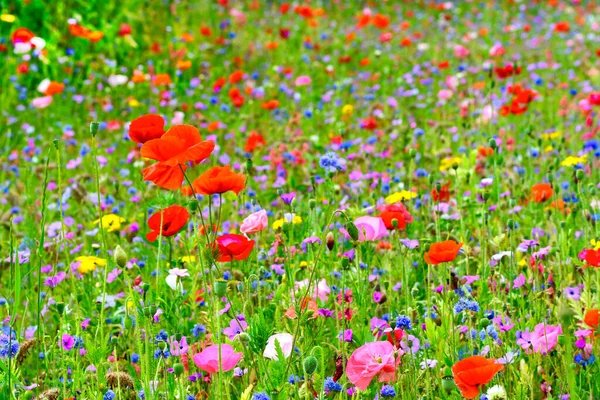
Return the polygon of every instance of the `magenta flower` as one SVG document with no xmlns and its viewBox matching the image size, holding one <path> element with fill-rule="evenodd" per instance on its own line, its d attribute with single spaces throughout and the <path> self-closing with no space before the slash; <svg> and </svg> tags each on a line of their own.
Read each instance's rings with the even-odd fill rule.
<svg viewBox="0 0 600 400">
<path fill-rule="evenodd" d="M 229 327 L 223 329 L 223 333 L 228 336 L 229 339 L 232 340 L 236 337 L 235 336 L 243 332 L 248 326 L 246 322 L 243 314 L 239 314 L 236 319 L 231 319 Z"/>
<path fill-rule="evenodd" d="M 366 390 L 373 379 L 379 375 L 379 382 L 388 382 L 394 379 L 396 368 L 400 361 L 400 357 L 396 357 L 396 351 L 392 344 L 387 341 L 380 341 L 376 342 L 369 342 L 354 351 L 347 363 L 346 375 L 352 384 L 362 391 Z"/>
<path fill-rule="evenodd" d="M 75 342 L 73 337 L 67 334 L 63 334 L 60 341 L 59 342 L 59 346 L 60 346 L 64 349 L 62 350 L 70 351 L 74 346 Z"/>
<path fill-rule="evenodd" d="M 356 219 L 354 223 L 358 229 L 359 233 L 359 242 L 370 241 L 375 241 L 380 239 L 387 234 L 387 229 L 383 220 L 378 217 L 364 216 Z M 342 228 L 340 232 L 344 234 L 347 239 L 351 238 L 346 230 Z"/>
<path fill-rule="evenodd" d="M 170 351 L 173 356 L 180 356 L 186 354 L 187 354 L 189 348 L 187 342 L 186 337 L 184 336 L 178 341 L 173 337 L 171 338 Z"/>
</svg>

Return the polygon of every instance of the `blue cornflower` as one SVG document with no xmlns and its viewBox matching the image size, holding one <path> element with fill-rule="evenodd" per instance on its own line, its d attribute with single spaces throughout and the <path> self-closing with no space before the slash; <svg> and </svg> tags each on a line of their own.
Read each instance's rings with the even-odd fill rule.
<svg viewBox="0 0 600 400">
<path fill-rule="evenodd" d="M 260 392 L 253 395 L 252 399 L 255 400 L 271 400 L 269 396 L 265 393 L 264 392 Z"/>
<path fill-rule="evenodd" d="M 135 353 L 134 352 L 131 356 L 131 361 L 132 363 L 136 363 L 138 362 L 140 358 L 139 354 Z"/>
<path fill-rule="evenodd" d="M 345 160 L 338 157 L 336 153 L 332 152 L 328 152 L 319 159 L 319 165 L 323 168 L 328 172 L 335 172 L 339 170 L 342 170 L 345 164 Z"/>
<path fill-rule="evenodd" d="M 466 310 L 469 310 L 474 312 L 478 312 L 480 309 L 479 305 L 476 301 L 469 299 L 465 297 L 461 297 L 457 303 L 454 307 L 455 314 L 458 314 Z"/>
<path fill-rule="evenodd" d="M 396 393 L 394 387 L 390 385 L 386 385 L 381 389 L 380 393 L 382 397 L 387 398 L 392 398 L 396 396 Z"/>
<path fill-rule="evenodd" d="M 13 358 L 18 353 L 19 349 L 19 343 L 15 339 L 11 339 L 8 335 L 2 334 L 0 337 L 0 358 Z"/>
<path fill-rule="evenodd" d="M 412 329 L 412 324 L 411 320 L 408 316 L 402 315 L 401 315 L 396 318 L 396 327 L 401 329 L 410 330 Z"/>
<path fill-rule="evenodd" d="M 105 400 L 114 400 L 116 396 L 114 392 L 115 391 L 113 391 L 109 389 L 104 395 L 103 398 Z"/>
<path fill-rule="evenodd" d="M 324 390 L 326 394 L 333 393 L 341 392 L 343 388 L 342 385 L 334 381 L 332 377 L 327 377 L 324 382 Z"/>
</svg>

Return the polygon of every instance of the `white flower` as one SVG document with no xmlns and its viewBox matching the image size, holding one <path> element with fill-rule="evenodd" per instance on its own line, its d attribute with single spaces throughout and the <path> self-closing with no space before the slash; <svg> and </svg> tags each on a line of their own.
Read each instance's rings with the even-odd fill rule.
<svg viewBox="0 0 600 400">
<path fill-rule="evenodd" d="M 507 398 L 507 394 L 505 390 L 502 386 L 498 385 L 496 385 L 490 388 L 489 388 L 486 394 L 488 400 L 506 400 Z"/>
<path fill-rule="evenodd" d="M 285 358 L 288 358 L 291 354 L 293 348 L 292 346 L 294 338 L 292 334 L 286 333 L 278 333 L 273 335 L 268 339 L 267 344 L 264 351 L 263 356 L 272 360 L 278 360 L 275 344 L 276 340 L 278 342 Z"/>
</svg>

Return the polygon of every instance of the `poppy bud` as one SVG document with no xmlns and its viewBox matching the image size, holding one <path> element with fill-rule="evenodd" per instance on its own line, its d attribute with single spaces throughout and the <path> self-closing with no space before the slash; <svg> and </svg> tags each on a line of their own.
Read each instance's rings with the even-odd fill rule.
<svg viewBox="0 0 600 400">
<path fill-rule="evenodd" d="M 456 386 L 452 376 L 446 376 L 442 378 L 441 383 L 442 388 L 448 393 L 450 393 Z"/>
<path fill-rule="evenodd" d="M 129 316 L 125 316 L 123 319 L 123 326 L 127 329 L 131 329 L 133 326 L 133 320 Z"/>
<path fill-rule="evenodd" d="M 480 329 L 486 328 L 489 324 L 490 326 L 490 320 L 487 318 L 482 318 L 479 320 L 479 324 L 478 324 Z"/>
<path fill-rule="evenodd" d="M 326 239 L 326 243 L 327 247 L 330 251 L 332 251 L 335 245 L 335 239 L 333 234 L 330 230 L 330 232 L 328 232 L 325 239 Z"/>
<path fill-rule="evenodd" d="M 275 192 L 279 195 L 277 196 L 281 196 L 284 192 L 283 189 L 279 189 Z"/>
<path fill-rule="evenodd" d="M 350 261 L 348 257 L 342 257 L 341 261 L 342 267 L 344 270 L 347 269 L 350 263 Z"/>
<path fill-rule="evenodd" d="M 245 332 L 242 332 L 237 335 L 236 336 L 236 337 L 242 344 L 247 345 L 251 340 L 250 336 Z"/>
<path fill-rule="evenodd" d="M 435 185 L 435 188 L 438 193 L 441 191 L 442 187 L 441 183 L 439 182 L 438 181 Z"/>
<path fill-rule="evenodd" d="M 94 137 L 97 135 L 99 128 L 99 123 L 97 122 L 93 122 L 91 123 L 90 124 L 90 132 L 93 137 Z"/>
<path fill-rule="evenodd" d="M 247 173 L 251 174 L 253 170 L 253 163 L 252 159 L 248 158 L 246 161 L 246 169 Z"/>
<path fill-rule="evenodd" d="M 215 294 L 220 297 L 224 297 L 226 293 L 228 282 L 224 280 L 218 280 L 214 282 L 214 286 Z"/>
<path fill-rule="evenodd" d="M 55 304 L 55 308 L 56 310 L 59 315 L 63 315 L 65 308 L 65 304 L 62 302 L 58 302 Z"/>
<path fill-rule="evenodd" d="M 482 195 L 482 196 L 484 200 L 485 201 L 489 200 L 490 196 L 490 193 L 488 192 L 484 192 Z"/>
<path fill-rule="evenodd" d="M 161 340 L 162 341 L 158 341 L 157 346 L 160 349 L 164 351 L 167 347 L 167 343 L 166 342 Z"/>
<path fill-rule="evenodd" d="M 197 199 L 193 199 L 188 203 L 188 207 L 191 212 L 195 212 L 197 211 L 199 207 L 199 203 Z"/>
<path fill-rule="evenodd" d="M 458 169 L 459 165 L 458 163 L 453 163 L 452 165 L 452 169 L 456 171 Z"/>
<path fill-rule="evenodd" d="M 549 173 L 548 175 L 547 173 L 547 178 L 548 182 L 552 183 L 554 180 L 554 175 Z"/>
<path fill-rule="evenodd" d="M 411 290 L 411 296 L 414 297 L 418 296 L 419 290 L 419 288 L 415 286 Z"/>
<path fill-rule="evenodd" d="M 181 333 L 177 333 L 175 336 L 175 340 L 179 342 L 179 340 L 180 342 L 183 336 Z"/>
<path fill-rule="evenodd" d="M 316 206 L 316 200 L 314 198 L 310 198 L 308 204 L 310 209 L 314 209 Z"/>
<path fill-rule="evenodd" d="M 428 176 L 428 178 L 429 184 L 433 185 L 435 181 L 435 177 L 433 173 Z"/>
<path fill-rule="evenodd" d="M 177 376 L 181 375 L 184 371 L 184 367 L 182 363 L 175 363 L 173 366 L 173 370 L 175 375 Z"/>
<path fill-rule="evenodd" d="M 32 391 L 28 391 L 26 392 L 25 392 L 23 396 L 24 400 L 32 400 L 34 395 Z"/>
<path fill-rule="evenodd" d="M 507 222 L 507 227 L 510 229 L 514 229 L 515 225 L 515 221 L 513 219 L 509 219 Z"/>
<path fill-rule="evenodd" d="M 415 158 L 417 153 L 417 152 L 414 148 L 410 148 L 408 152 L 409 157 L 411 158 Z"/>
<path fill-rule="evenodd" d="M 114 251 L 113 256 L 114 261 L 120 268 L 124 268 L 127 262 L 127 255 L 120 245 L 117 245 Z"/>
<path fill-rule="evenodd" d="M 316 357 L 312 356 L 307 356 L 303 361 L 303 367 L 305 374 L 309 376 L 311 375 L 317 370 L 318 366 L 318 361 Z"/>
<path fill-rule="evenodd" d="M 149 283 L 145 283 L 142 285 L 142 289 L 144 292 L 148 292 L 150 288 L 150 284 Z"/>
<path fill-rule="evenodd" d="M 585 174 L 583 170 L 579 169 L 577 169 L 575 175 L 577 180 L 580 181 L 584 178 Z"/>
<path fill-rule="evenodd" d="M 397 229 L 398 227 L 398 220 L 395 218 L 393 218 L 391 222 L 394 229 Z"/>
<path fill-rule="evenodd" d="M 359 238 L 359 231 L 355 224 L 352 222 L 348 222 L 346 225 L 346 230 L 351 238 L 352 240 L 357 241 Z"/>
<path fill-rule="evenodd" d="M 494 138 L 490 138 L 488 142 L 490 148 L 493 148 L 491 149 L 496 150 L 497 148 L 497 143 L 495 139 Z"/>
<path fill-rule="evenodd" d="M 58 140 L 56 139 L 54 139 L 53 142 L 54 145 L 57 150 L 58 150 Z"/>
<path fill-rule="evenodd" d="M 469 183 L 471 175 L 470 171 L 469 173 L 468 171 L 465 175 L 466 180 L 465 178 L 466 183 Z"/>
</svg>

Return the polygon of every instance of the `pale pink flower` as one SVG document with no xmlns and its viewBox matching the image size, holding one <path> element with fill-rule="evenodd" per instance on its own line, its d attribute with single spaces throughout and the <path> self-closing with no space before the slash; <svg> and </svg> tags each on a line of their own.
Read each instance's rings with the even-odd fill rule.
<svg viewBox="0 0 600 400">
<path fill-rule="evenodd" d="M 305 86 L 310 85 L 312 81 L 310 77 L 305 75 L 304 76 L 300 76 L 296 78 L 295 83 L 296 86 Z"/>
<path fill-rule="evenodd" d="M 245 234 L 250 234 L 260 232 L 268 227 L 268 220 L 267 213 L 264 209 L 254 213 L 245 218 L 240 227 L 240 231 Z"/>
<path fill-rule="evenodd" d="M 356 219 L 354 223 L 358 229 L 359 233 L 359 242 L 368 241 L 374 241 L 380 239 L 386 235 L 387 231 L 384 221 L 379 217 L 364 216 Z M 339 232 L 343 233 L 347 238 L 351 238 L 346 230 L 342 228 Z"/>
<path fill-rule="evenodd" d="M 215 373 L 219 372 L 219 345 L 221 348 L 221 371 L 225 372 L 233 369 L 242 357 L 243 353 L 236 353 L 231 345 L 227 344 L 214 344 L 206 348 L 200 353 L 194 355 L 193 360 L 196 366 L 200 369 L 209 373 Z"/>
<path fill-rule="evenodd" d="M 52 96 L 42 96 L 44 97 L 39 97 L 35 98 L 32 100 L 32 104 L 34 107 L 39 109 L 48 107 L 52 102 L 53 100 Z"/>
<path fill-rule="evenodd" d="M 287 358 L 290 356 L 293 349 L 293 342 L 294 340 L 292 335 L 288 333 L 278 333 L 269 337 L 267 344 L 263 353 L 264 357 L 274 360 L 278 360 L 275 342 L 276 341 L 278 342 L 285 358 Z"/>
<path fill-rule="evenodd" d="M 367 343 L 354 351 L 347 363 L 346 373 L 350 382 L 362 391 L 366 390 L 369 385 L 374 378 L 379 374 L 379 382 L 388 382 L 394 379 L 396 368 L 400 363 L 400 357 L 397 356 L 395 349 L 391 343 L 387 341 L 380 341 Z"/>
<path fill-rule="evenodd" d="M 461 45 L 456 45 L 454 48 L 454 56 L 457 58 L 463 58 L 467 57 L 470 53 L 468 49 L 465 47 Z"/>
<path fill-rule="evenodd" d="M 438 93 L 438 99 L 441 100 L 447 100 L 449 99 L 453 96 L 453 92 L 451 90 L 447 89 L 441 89 Z"/>
</svg>

